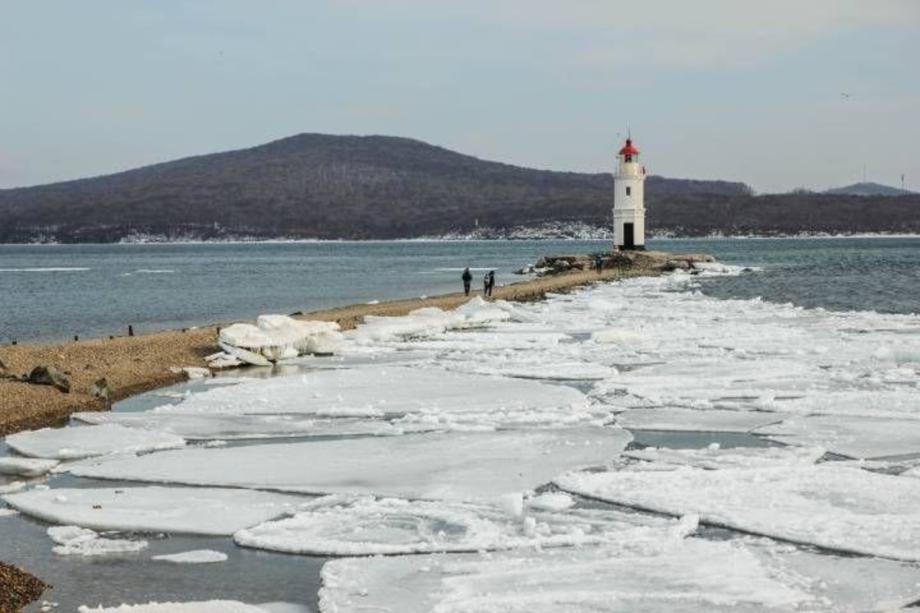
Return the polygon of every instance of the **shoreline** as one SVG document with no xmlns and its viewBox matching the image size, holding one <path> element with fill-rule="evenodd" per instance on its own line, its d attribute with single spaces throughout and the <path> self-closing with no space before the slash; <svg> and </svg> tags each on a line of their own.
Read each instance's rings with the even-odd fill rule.
<svg viewBox="0 0 920 613">
<path fill-rule="evenodd" d="M 167 330 L 128 337 L 101 338 L 59 343 L 29 343 L 0 346 L 0 437 L 23 430 L 64 426 L 73 412 L 107 410 L 110 404 L 138 394 L 185 381 L 186 373 L 176 370 L 185 367 L 208 368 L 203 357 L 219 351 L 216 341 L 217 329 L 232 322 L 217 322 L 210 325 L 183 330 Z M 607 282 L 639 276 L 653 276 L 661 273 L 664 263 L 670 260 L 704 259 L 709 256 L 665 254 L 658 252 L 637 252 L 631 265 L 605 269 L 601 272 L 578 270 L 535 278 L 496 287 L 493 298 L 521 302 L 540 300 L 548 293 L 559 293 L 599 282 Z M 372 304 L 360 303 L 303 313 L 295 313 L 296 318 L 337 322 L 343 330 L 353 329 L 368 315 L 400 316 L 422 307 L 435 307 L 450 311 L 482 292 L 474 290 L 468 298 L 460 292 L 417 298 L 396 299 Z M 30 372 L 35 366 L 55 365 L 70 379 L 70 393 L 63 393 L 50 386 L 24 383 L 12 377 Z M 91 395 L 90 390 L 95 382 L 104 378 L 110 391 L 109 402 Z"/>
<path fill-rule="evenodd" d="M 161 240 L 139 241 L 88 242 L 26 242 L 8 243 L 0 242 L 0 247 L 34 246 L 38 247 L 57 246 L 104 246 L 121 245 L 125 246 L 152 245 L 177 246 L 186 245 L 251 245 L 326 244 L 415 243 L 438 242 L 460 243 L 509 241 L 522 242 L 556 241 L 561 242 L 610 242 L 611 236 L 545 236 L 523 237 L 497 237 L 489 238 L 448 235 L 443 237 L 429 236 L 409 238 L 377 239 L 352 239 L 286 238 L 246 239 Z M 761 234 L 653 235 L 648 237 L 648 241 L 685 241 L 754 240 L 833 239 L 920 239 L 920 233 L 878 232 L 831 233 L 817 232 L 803 232 L 794 234 Z"/>
</svg>

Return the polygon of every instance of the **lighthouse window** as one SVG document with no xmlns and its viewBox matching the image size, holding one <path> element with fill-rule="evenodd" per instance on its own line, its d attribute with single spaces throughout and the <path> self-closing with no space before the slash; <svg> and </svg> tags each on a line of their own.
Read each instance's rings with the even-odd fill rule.
<svg viewBox="0 0 920 613">
<path fill-rule="evenodd" d="M 629 196 L 631 195 L 631 187 L 627 186 L 626 189 L 626 195 Z"/>
</svg>

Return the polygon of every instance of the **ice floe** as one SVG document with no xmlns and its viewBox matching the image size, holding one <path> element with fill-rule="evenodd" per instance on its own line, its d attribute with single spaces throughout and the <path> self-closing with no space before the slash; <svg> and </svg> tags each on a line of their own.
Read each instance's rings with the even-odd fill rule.
<svg viewBox="0 0 920 613">
<path fill-rule="evenodd" d="M 363 417 L 404 416 L 406 421 L 439 424 L 444 427 L 471 425 L 483 428 L 527 424 L 568 424 L 597 419 L 607 412 L 592 406 L 581 392 L 569 387 L 502 377 L 455 373 L 429 367 L 367 367 L 318 371 L 307 374 L 252 381 L 230 387 L 211 389 L 191 396 L 182 403 L 158 407 L 155 412 L 167 414 L 295 414 L 332 417 Z"/>
<path fill-rule="evenodd" d="M 162 487 L 127 487 L 123 488 L 59 488 L 44 490 L 31 490 L 4 496 L 3 500 L 11 506 L 28 515 L 53 523 L 75 525 L 96 530 L 155 531 L 209 535 L 229 535 L 242 528 L 257 524 L 292 511 L 301 500 L 295 497 L 279 494 L 238 489 Z"/>
<path fill-rule="evenodd" d="M 403 613 L 488 611 L 494 613 L 551 612 L 584 613 L 601 611 L 694 612 L 784 610 L 822 611 L 889 610 L 905 605 L 917 597 L 920 570 L 885 560 L 825 556 L 753 541 L 708 541 L 695 538 L 654 540 L 646 537 L 603 546 L 568 549 L 526 550 L 488 554 L 455 554 L 341 559 L 329 562 L 322 569 L 323 586 L 320 592 L 320 610 L 325 613 L 364 611 Z"/>
<path fill-rule="evenodd" d="M 680 467 L 692 467 L 712 470 L 731 468 L 762 468 L 784 466 L 813 465 L 825 455 L 825 449 L 818 447 L 779 447 L 757 448 L 740 447 L 723 449 L 715 444 L 703 449 L 687 449 L 649 448 L 625 451 L 621 456 L 645 462 L 629 468 L 641 470 L 669 470 Z"/>
<path fill-rule="evenodd" d="M 326 556 L 381 555 L 440 552 L 467 552 L 532 547 L 579 546 L 600 543 L 615 538 L 624 531 L 649 526 L 659 527 L 667 523 L 660 520 L 610 511 L 570 511 L 561 513 L 530 506 L 518 513 L 509 513 L 497 506 L 454 502 L 416 501 L 389 498 L 327 496 L 305 505 L 292 517 L 271 521 L 237 532 L 233 539 L 240 545 L 289 553 Z"/>
<path fill-rule="evenodd" d="M 871 459 L 920 453 L 920 425 L 914 420 L 889 419 L 876 417 L 858 417 L 810 415 L 791 417 L 779 423 L 757 428 L 755 432 L 784 443 L 798 445 L 821 445 L 836 454 L 856 459 Z"/>
<path fill-rule="evenodd" d="M 147 431 L 139 429 L 126 428 L 116 424 L 103 424 L 105 425 L 58 428 L 46 428 L 38 430 L 15 433 L 6 437 L 6 444 L 12 449 L 25 456 L 58 460 L 72 460 L 120 452 L 132 453 L 174 448 L 185 446 L 185 440 L 173 434 Z"/>
<path fill-rule="evenodd" d="M 601 464 L 617 456 L 631 439 L 629 433 L 616 427 L 579 427 L 558 430 L 532 429 L 490 432 L 411 434 L 398 437 L 382 437 L 205 449 L 200 448 L 167 451 L 136 457 L 104 458 L 69 468 L 72 474 L 85 477 L 249 488 L 320 494 L 365 494 L 417 499 L 484 500 L 507 493 L 531 490 L 549 481 L 559 473 L 578 466 Z"/>
<path fill-rule="evenodd" d="M 753 430 L 782 420 L 784 416 L 773 413 L 717 409 L 699 410 L 667 408 L 631 409 L 616 414 L 616 423 L 627 429 L 640 431 L 647 430 L 659 431 L 747 433 Z"/>
<path fill-rule="evenodd" d="M 163 561 L 178 564 L 199 564 L 218 563 L 228 560 L 228 555 L 222 552 L 211 550 L 193 550 L 172 554 L 166 554 L 153 556 L 152 559 L 158 561 Z"/>
<path fill-rule="evenodd" d="M 110 555 L 136 553 L 148 547 L 148 542 L 144 540 L 138 540 L 118 539 L 105 537 L 92 530 L 74 526 L 53 526 L 47 529 L 47 534 L 56 545 L 52 550 L 56 555 L 92 557 Z"/>
<path fill-rule="evenodd" d="M 312 353 L 334 353 L 341 340 L 338 324 L 334 322 L 298 320 L 284 315 L 261 315 L 255 324 L 237 323 L 220 330 L 218 337 L 219 345 L 232 356 L 247 363 L 262 365 L 267 361 L 273 362 Z"/>
<path fill-rule="evenodd" d="M 186 602 L 166 602 L 162 603 L 154 602 L 143 604 L 123 604 L 111 607 L 98 607 L 82 606 L 78 608 L 79 613 L 271 613 L 269 609 L 236 601 L 224 600 L 212 600 L 208 601 Z"/>
<path fill-rule="evenodd" d="M 51 460 L 30 458 L 0 457 L 0 475 L 7 475 L 30 478 L 42 476 L 47 473 L 60 463 L 56 460 Z"/>
<path fill-rule="evenodd" d="M 307 415 L 264 415 L 210 414 L 201 413 L 179 414 L 145 411 L 128 413 L 98 412 L 75 413 L 72 417 L 83 422 L 93 424 L 111 424 L 173 434 L 188 440 L 210 440 L 259 439 L 316 436 L 395 435 L 404 433 L 407 429 L 398 427 L 387 421 L 356 418 L 319 418 Z"/>
<path fill-rule="evenodd" d="M 451 311 L 447 311 L 434 307 L 428 307 L 415 310 L 404 316 L 395 317 L 381 316 L 367 316 L 364 323 L 346 334 L 347 337 L 361 343 L 376 343 L 431 336 L 447 331 L 482 327 L 495 322 L 510 319 L 512 306 L 504 301 L 486 302 L 479 296 Z"/>
<path fill-rule="evenodd" d="M 920 480 L 881 474 L 828 462 L 817 465 L 787 465 L 778 467 L 713 470 L 694 468 L 659 471 L 570 472 L 555 479 L 556 484 L 567 491 L 615 503 L 673 515 L 698 513 L 704 522 L 752 533 L 846 552 L 911 561 L 920 560 L 920 551 L 916 546 L 920 539 Z"/>
</svg>

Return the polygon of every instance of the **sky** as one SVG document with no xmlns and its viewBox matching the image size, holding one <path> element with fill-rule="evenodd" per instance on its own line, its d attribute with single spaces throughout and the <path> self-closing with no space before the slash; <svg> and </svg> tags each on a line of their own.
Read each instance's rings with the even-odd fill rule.
<svg viewBox="0 0 920 613">
<path fill-rule="evenodd" d="M 0 189 L 109 173 L 181 157 L 251 146 L 303 132 L 404 135 L 482 158 L 531 167 L 588 172 L 611 171 L 619 142 L 629 129 L 641 149 L 649 172 L 666 176 L 744 181 L 761 193 L 837 186 L 867 179 L 885 183 L 920 190 L 920 0 L 465 0 L 454 2 L 434 0 L 82 0 L 78 2 L 0 0 Z"/>
</svg>

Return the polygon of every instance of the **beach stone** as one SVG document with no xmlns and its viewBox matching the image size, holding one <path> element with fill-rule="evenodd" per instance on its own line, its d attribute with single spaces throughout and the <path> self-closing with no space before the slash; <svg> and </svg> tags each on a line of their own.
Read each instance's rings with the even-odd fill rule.
<svg viewBox="0 0 920 613">
<path fill-rule="evenodd" d="M 90 387 L 89 390 L 90 395 L 96 398 L 103 400 L 108 407 L 111 403 L 110 395 L 111 397 L 111 392 L 107 380 L 103 377 L 94 382 Z"/>
<path fill-rule="evenodd" d="M 69 393 L 70 389 L 70 382 L 67 376 L 59 369 L 51 364 L 47 366 L 36 366 L 30 373 L 27 378 L 27 382 L 38 385 L 49 385 L 54 387 L 64 393 Z"/>
<path fill-rule="evenodd" d="M 18 567 L 0 562 L 0 606 L 2 611 L 18 611 L 30 603 L 36 601 L 46 589 L 51 587 Z"/>
</svg>

